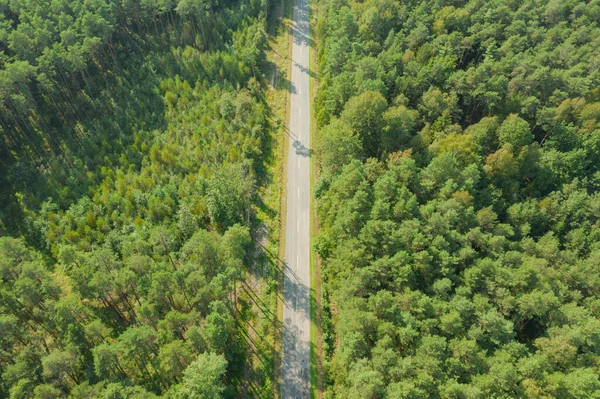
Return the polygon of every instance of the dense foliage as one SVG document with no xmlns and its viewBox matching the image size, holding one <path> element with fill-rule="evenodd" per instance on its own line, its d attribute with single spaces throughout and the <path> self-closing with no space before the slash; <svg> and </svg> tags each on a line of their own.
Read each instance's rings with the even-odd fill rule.
<svg viewBox="0 0 600 399">
<path fill-rule="evenodd" d="M 328 358 L 328 396 L 344 398 L 600 398 L 600 268 L 600 172 L 600 104 L 599 100 L 600 4 L 596 1 L 456 1 L 324 0 L 319 3 L 318 35 L 320 82 L 315 107 L 319 128 L 317 143 L 321 174 L 316 189 L 322 230 L 316 246 L 323 261 L 326 353 Z"/>
<path fill-rule="evenodd" d="M 2 129 L 2 209 L 0 231 L 12 236 L 0 236 L 0 398 L 147 398 L 158 396 L 185 398 L 237 397 L 243 382 L 247 347 L 237 315 L 237 296 L 254 250 L 250 233 L 257 190 L 270 151 L 269 112 L 260 82 L 265 57 L 264 2 L 250 0 L 216 2 L 192 1 L 35 1 L 0 1 L 0 61 L 0 125 Z"/>
</svg>

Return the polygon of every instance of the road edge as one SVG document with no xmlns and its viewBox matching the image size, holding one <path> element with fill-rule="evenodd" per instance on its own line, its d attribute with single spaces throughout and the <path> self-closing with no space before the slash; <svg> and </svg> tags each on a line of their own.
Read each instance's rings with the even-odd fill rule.
<svg viewBox="0 0 600 399">
<path fill-rule="evenodd" d="M 323 378 L 322 336 L 321 321 L 321 275 L 320 260 L 314 246 L 319 230 L 319 223 L 314 192 L 314 186 L 318 176 L 318 158 L 313 148 L 314 139 L 317 133 L 317 127 L 314 109 L 311 102 L 310 110 L 309 143 L 311 149 L 310 192 L 310 244 L 310 265 L 311 285 L 310 289 L 311 319 L 310 335 L 311 339 L 311 365 L 310 369 L 311 385 L 311 399 L 322 399 L 324 391 Z M 317 54 L 314 24 L 314 17 L 317 11 L 317 5 L 315 0 L 309 0 L 309 35 L 312 40 L 309 49 L 309 69 L 314 72 L 309 78 L 309 87 L 311 99 L 315 97 L 318 81 L 316 73 L 317 69 Z"/>
<path fill-rule="evenodd" d="M 286 239 L 285 233 L 286 231 L 287 221 L 285 216 L 287 212 L 287 170 L 289 138 L 287 134 L 283 133 L 283 138 L 280 151 L 282 151 L 282 170 L 280 204 L 280 223 L 278 257 L 277 301 L 276 310 L 278 327 L 277 332 L 275 339 L 275 350 L 273 373 L 274 373 L 273 396 L 276 399 L 281 398 L 281 366 L 282 348 L 283 330 L 278 326 L 283 326 L 283 318 L 284 304 L 283 299 L 284 277 L 284 266 Z M 288 67 L 286 73 L 286 80 L 291 82 L 292 66 L 293 32 L 291 26 L 286 26 L 287 34 L 288 51 L 286 55 Z M 293 21 L 293 0 L 282 0 L 284 6 L 283 19 Z M 291 93 L 288 89 L 284 107 L 285 111 L 284 124 L 284 129 L 289 126 L 290 112 L 289 108 Z"/>
</svg>

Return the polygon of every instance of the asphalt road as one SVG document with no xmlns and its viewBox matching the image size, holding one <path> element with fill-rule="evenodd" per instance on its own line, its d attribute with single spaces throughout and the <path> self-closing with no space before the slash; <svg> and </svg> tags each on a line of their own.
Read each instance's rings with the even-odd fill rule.
<svg viewBox="0 0 600 399">
<path fill-rule="evenodd" d="M 289 142 L 287 173 L 287 201 L 284 282 L 283 296 L 284 300 L 283 324 L 281 397 L 285 399 L 292 398 L 310 398 L 310 213 L 310 162 L 309 139 L 310 114 L 309 85 L 309 43 L 308 0 L 294 0 L 293 28 L 292 67 L 290 91 L 290 117 L 288 130 Z"/>
</svg>

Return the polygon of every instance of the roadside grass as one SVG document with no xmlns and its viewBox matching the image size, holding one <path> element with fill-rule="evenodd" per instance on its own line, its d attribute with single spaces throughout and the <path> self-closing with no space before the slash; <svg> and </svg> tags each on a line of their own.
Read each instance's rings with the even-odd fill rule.
<svg viewBox="0 0 600 399">
<path fill-rule="evenodd" d="M 319 399 L 323 397 L 323 378 L 322 345 L 321 340 L 322 336 L 320 323 L 321 317 L 321 305 L 320 296 L 321 292 L 320 265 L 316 252 L 314 248 L 319 228 L 317 212 L 316 211 L 316 199 L 313 192 L 314 185 L 318 176 L 318 160 L 315 152 L 312 151 L 311 161 L 310 180 L 311 193 L 310 198 L 311 203 L 310 206 L 311 223 L 310 234 L 311 235 L 310 262 L 311 287 L 310 289 L 311 323 L 310 333 L 311 341 L 311 365 L 310 369 L 311 383 L 311 399 Z M 315 96 L 318 82 L 316 76 L 317 63 L 316 50 L 315 46 L 311 44 L 309 52 L 309 69 L 314 72 L 309 78 L 309 87 L 311 99 Z M 313 0 L 309 2 L 309 36 L 313 39 L 309 43 L 315 43 L 314 36 L 313 18 L 316 12 L 317 3 Z M 314 113 L 314 109 L 311 104 L 310 111 L 310 148 L 313 148 L 314 139 L 317 133 L 317 127 Z"/>
<path fill-rule="evenodd" d="M 262 79 L 262 84 L 265 89 L 265 98 L 271 111 L 268 148 L 269 153 L 263 173 L 259 176 L 258 204 L 252 209 L 256 216 L 252 228 L 254 239 L 256 243 L 251 269 L 246 279 L 236 291 L 239 295 L 236 302 L 238 328 L 245 337 L 248 347 L 248 356 L 244 369 L 244 380 L 240 382 L 237 396 L 243 398 L 262 398 L 279 397 L 281 342 L 281 330 L 283 311 L 281 294 L 283 281 L 283 249 L 285 245 L 285 227 L 286 181 L 287 148 L 288 142 L 284 127 L 288 123 L 289 105 L 291 42 L 290 32 L 293 0 L 275 0 L 279 3 L 272 6 L 267 22 L 268 46 L 265 73 Z"/>
<path fill-rule="evenodd" d="M 290 93 L 292 37 L 291 32 L 293 13 L 293 0 L 279 0 L 279 4 L 269 17 L 267 29 L 269 35 L 267 60 L 271 65 L 271 73 L 269 77 L 269 89 L 266 94 L 266 98 L 272 112 L 272 121 L 276 152 L 276 158 L 272 167 L 273 183 L 268 188 L 269 192 L 266 197 L 270 208 L 279 210 L 277 225 L 270 230 L 269 246 L 266 250 L 270 258 L 270 269 L 273 273 L 272 284 L 268 297 L 270 309 L 275 309 L 275 321 L 271 323 L 272 331 L 272 345 L 271 349 L 272 359 L 272 397 L 279 398 L 280 394 L 281 364 L 281 348 L 283 316 L 283 264 L 285 244 L 286 187 L 287 183 L 286 173 L 288 138 L 284 128 L 289 123 L 289 103 Z"/>
</svg>

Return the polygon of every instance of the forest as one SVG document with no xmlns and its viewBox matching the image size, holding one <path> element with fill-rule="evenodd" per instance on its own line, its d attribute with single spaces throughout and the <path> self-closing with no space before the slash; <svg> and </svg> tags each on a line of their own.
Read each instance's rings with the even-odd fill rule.
<svg viewBox="0 0 600 399">
<path fill-rule="evenodd" d="M 253 235 L 260 199 L 258 195 L 272 151 L 272 116 L 264 94 L 267 1 L 253 0 L 38 0 L 0 0 L 0 397 L 5 398 L 219 398 L 240 397 L 247 373 L 248 348 L 240 315 L 238 295 L 256 251 Z M 271 392 L 270 362 L 258 365 L 257 392 Z"/>
<path fill-rule="evenodd" d="M 318 91 L 313 103 L 318 127 L 315 141 L 320 173 L 315 187 L 321 231 L 314 245 L 322 262 L 322 300 L 326 398 L 368 399 L 373 398 L 600 398 L 600 126 L 600 1 L 412 0 L 319 0 L 315 28 L 318 51 Z"/>
</svg>

